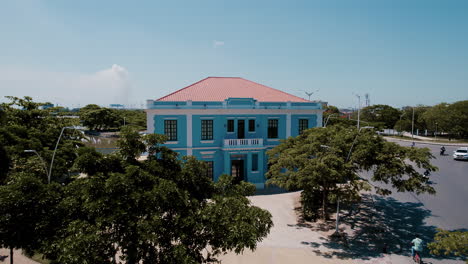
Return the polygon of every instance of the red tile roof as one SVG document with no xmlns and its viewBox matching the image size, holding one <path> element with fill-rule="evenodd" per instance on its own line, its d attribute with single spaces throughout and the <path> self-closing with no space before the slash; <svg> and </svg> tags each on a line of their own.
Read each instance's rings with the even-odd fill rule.
<svg viewBox="0 0 468 264">
<path fill-rule="evenodd" d="M 285 102 L 289 101 L 294 102 L 308 102 L 308 100 L 292 95 L 270 87 L 263 85 L 238 77 L 209 77 L 158 99 L 157 101 L 223 101 L 228 98 L 253 98 L 260 102 Z"/>
</svg>

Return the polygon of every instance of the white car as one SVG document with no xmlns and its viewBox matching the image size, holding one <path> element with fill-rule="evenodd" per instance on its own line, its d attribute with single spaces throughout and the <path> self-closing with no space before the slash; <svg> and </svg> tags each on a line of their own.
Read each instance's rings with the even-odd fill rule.
<svg viewBox="0 0 468 264">
<path fill-rule="evenodd" d="M 461 147 L 454 151 L 453 158 L 456 160 L 468 160 L 468 147 Z"/>
</svg>

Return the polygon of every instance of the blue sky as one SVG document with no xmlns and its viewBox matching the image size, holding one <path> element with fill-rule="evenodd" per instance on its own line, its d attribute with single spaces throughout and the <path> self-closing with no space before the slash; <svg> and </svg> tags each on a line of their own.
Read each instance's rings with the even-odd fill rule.
<svg viewBox="0 0 468 264">
<path fill-rule="evenodd" d="M 0 95 L 31 96 L 36 99 L 73 107 L 94 103 L 105 105 L 112 103 L 122 103 L 139 107 L 148 99 L 155 99 L 209 76 L 239 76 L 306 98 L 304 91 L 316 91 L 310 99 L 326 101 L 340 107 L 357 107 L 357 98 L 352 94 L 370 93 L 371 104 L 387 104 L 397 107 L 420 104 L 431 105 L 468 99 L 468 1 L 411 1 L 399 0 L 377 1 L 373 0 L 351 1 L 242 1 L 199 0 L 193 1 L 64 1 L 13 0 L 0 2 Z"/>
</svg>

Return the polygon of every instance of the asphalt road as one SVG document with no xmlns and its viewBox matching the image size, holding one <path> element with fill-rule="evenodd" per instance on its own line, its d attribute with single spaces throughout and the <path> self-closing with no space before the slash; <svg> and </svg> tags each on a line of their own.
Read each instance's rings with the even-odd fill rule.
<svg viewBox="0 0 468 264">
<path fill-rule="evenodd" d="M 431 162 L 440 169 L 431 173 L 430 178 L 437 193 L 434 195 L 425 194 L 417 195 L 410 193 L 399 193 L 394 191 L 391 197 L 399 202 L 417 205 L 428 212 L 423 220 L 426 226 L 433 226 L 449 230 L 460 229 L 468 229 L 468 161 L 459 161 L 453 160 L 452 153 L 459 147 L 451 146 L 445 146 L 446 152 L 445 156 L 440 156 L 440 145 L 417 143 L 415 147 L 429 148 L 435 157 Z M 399 141 L 391 139 L 396 142 L 404 146 L 411 146 L 410 142 Z"/>
</svg>

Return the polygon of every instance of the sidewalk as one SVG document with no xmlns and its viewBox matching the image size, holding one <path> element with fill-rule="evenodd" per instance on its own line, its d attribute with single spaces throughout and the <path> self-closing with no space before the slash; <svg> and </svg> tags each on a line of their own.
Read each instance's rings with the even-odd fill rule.
<svg viewBox="0 0 468 264">
<path fill-rule="evenodd" d="M 13 259 L 15 264 L 41 264 L 37 262 L 30 259 L 23 255 L 22 256 L 21 250 L 14 250 L 14 252 Z M 9 249 L 4 248 L 0 248 L 0 257 L 4 260 L 0 260 L 0 263 L 10 263 L 10 258 L 9 253 L 10 253 Z M 4 257 L 6 258 L 3 259 L 3 256 Z"/>
<path fill-rule="evenodd" d="M 220 257 L 223 264 L 275 264 L 283 263 L 300 264 L 304 263 L 331 264 L 399 264 L 413 263 L 409 255 L 409 248 L 404 248 L 402 253 L 394 254 L 381 254 L 375 251 L 375 242 L 371 235 L 379 230 L 372 229 L 353 237 L 351 243 L 352 249 L 346 249 L 342 246 L 331 241 L 319 232 L 306 225 L 298 224 L 296 210 L 297 204 L 300 192 L 292 192 L 283 194 L 259 195 L 249 197 L 253 205 L 270 211 L 273 217 L 274 226 L 269 234 L 263 241 L 259 243 L 255 251 L 246 250 L 241 254 L 237 255 L 232 252 Z M 389 236 L 390 241 L 397 238 L 406 241 L 401 235 L 410 229 L 402 226 L 411 222 L 401 215 L 418 215 L 410 203 L 406 208 L 396 204 L 398 210 L 384 213 L 379 209 L 379 218 L 374 218 L 372 226 L 376 224 L 381 226 L 380 222 L 388 218 L 398 218 L 393 229 L 389 229 L 385 234 Z M 422 257 L 425 264 L 464 264 L 462 260 L 426 258 Z M 393 244 L 391 252 L 397 252 Z M 361 224 L 365 219 L 356 219 Z M 385 205 L 389 201 L 379 201 Z M 344 222 L 350 218 L 342 218 Z M 402 214 L 393 215 L 398 212 Z M 357 223 L 356 228 L 360 228 Z"/>
</svg>

